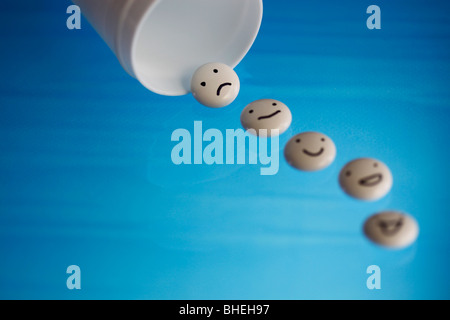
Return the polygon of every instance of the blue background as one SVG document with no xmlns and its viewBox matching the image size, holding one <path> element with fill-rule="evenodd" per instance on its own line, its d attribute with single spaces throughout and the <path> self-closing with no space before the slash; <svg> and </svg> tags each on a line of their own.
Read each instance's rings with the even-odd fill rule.
<svg viewBox="0 0 450 320">
<path fill-rule="evenodd" d="M 236 70 L 241 79 L 241 92 L 234 104 L 222 109 L 209 109 L 198 104 L 192 96 L 170 97 L 154 95 L 125 73 L 112 53 L 84 19 L 81 30 L 66 29 L 68 1 L 10 1 L 2 1 L 0 17 L 1 63 L 0 100 L 0 299 L 449 299 L 450 291 L 449 180 L 450 98 L 449 1 L 311 1 L 265 0 L 263 24 L 254 46 Z M 280 139 L 280 170 L 276 176 L 260 176 L 260 165 L 175 166 L 170 159 L 172 131 L 181 127 L 193 131 L 193 121 L 203 120 L 203 128 L 240 129 L 240 112 L 247 103 L 260 98 L 275 98 L 288 104 L 294 116 L 292 126 Z M 394 176 L 394 187 L 387 197 L 375 202 L 361 202 L 344 195 L 336 180 L 340 169 L 347 161 L 364 156 L 379 158 L 389 166 Z M 370 243 L 362 234 L 362 224 L 369 215 L 384 209 L 399 209 L 415 216 L 420 226 L 420 236 L 412 247 L 398 251 L 386 250 Z M 282 147 L 291 136 L 305 130 L 321 131 L 333 139 L 339 152 L 334 163 L 323 171 L 311 173 L 298 172 L 285 163 Z M 66 289 L 66 268 L 73 264 L 81 267 L 81 290 Z M 368 30 L 366 8 L 373 3 L 381 7 L 381 30 Z M 381 267 L 381 290 L 368 290 L 366 268 L 373 263 Z"/>
</svg>

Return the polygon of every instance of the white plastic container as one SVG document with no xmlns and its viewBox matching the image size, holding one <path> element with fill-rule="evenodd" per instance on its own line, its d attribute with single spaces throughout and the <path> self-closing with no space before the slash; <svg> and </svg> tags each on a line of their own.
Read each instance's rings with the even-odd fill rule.
<svg viewBox="0 0 450 320">
<path fill-rule="evenodd" d="M 262 17 L 262 0 L 72 0 L 80 7 L 81 11 L 113 51 L 126 71 L 148 89 L 158 94 L 175 96 L 189 93 L 191 77 L 198 67 L 209 62 L 222 62 L 233 68 L 242 60 L 252 45 L 258 33 Z"/>
</svg>

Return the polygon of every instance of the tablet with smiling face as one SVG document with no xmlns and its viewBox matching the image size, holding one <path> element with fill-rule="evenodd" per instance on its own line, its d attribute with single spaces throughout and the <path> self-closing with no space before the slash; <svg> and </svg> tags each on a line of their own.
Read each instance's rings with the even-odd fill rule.
<svg viewBox="0 0 450 320">
<path fill-rule="evenodd" d="M 341 171 L 339 177 L 339 183 L 343 190 L 349 195 L 358 199 L 371 201 L 380 199 L 386 195 L 391 189 L 393 182 L 393 177 L 388 167 L 382 162 L 376 159 L 370 158 L 359 158 L 346 164 Z"/>
<path fill-rule="evenodd" d="M 334 160 L 336 156 L 336 148 L 334 142 L 327 135 L 317 132 L 305 132 L 296 135 L 289 140 L 284 149 L 285 160 L 292 166 L 300 170 L 307 171 L 317 171 L 328 167 Z"/>
<path fill-rule="evenodd" d="M 292 115 L 288 107 L 283 103 L 279 101 L 271 99 L 260 99 L 262 100 L 257 100 L 251 103 L 244 108 L 241 114 L 241 124 L 246 130 L 253 129 L 258 136 L 273 136 L 284 133 L 289 127 L 292 121 Z"/>
<path fill-rule="evenodd" d="M 417 221 L 411 216 L 402 212 L 390 210 L 375 214 L 368 218 L 364 224 L 363 231 L 367 238 L 377 244 L 388 248 L 399 249 L 409 246 L 418 238 L 419 228 Z"/>
</svg>

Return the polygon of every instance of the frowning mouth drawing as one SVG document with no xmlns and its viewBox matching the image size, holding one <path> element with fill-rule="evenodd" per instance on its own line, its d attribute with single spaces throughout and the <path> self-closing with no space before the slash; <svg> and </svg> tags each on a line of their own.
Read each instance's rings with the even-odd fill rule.
<svg viewBox="0 0 450 320">
<path fill-rule="evenodd" d="M 224 83 L 219 86 L 217 90 L 217 96 L 219 96 L 221 91 L 223 87 L 227 86 L 231 86 L 233 84 L 229 82 L 226 83 Z"/>
</svg>

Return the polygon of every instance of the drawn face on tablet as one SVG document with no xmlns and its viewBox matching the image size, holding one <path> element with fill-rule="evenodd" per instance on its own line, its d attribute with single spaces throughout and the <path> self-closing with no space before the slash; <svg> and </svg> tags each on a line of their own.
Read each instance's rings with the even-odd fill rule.
<svg viewBox="0 0 450 320">
<path fill-rule="evenodd" d="M 281 134 L 288 129 L 292 121 L 292 115 L 288 107 L 283 103 L 279 101 L 271 99 L 261 99 L 251 103 L 244 108 L 241 114 L 241 124 L 246 130 L 253 129 L 258 136 L 272 136 Z"/>
<path fill-rule="evenodd" d="M 339 181 L 342 188 L 346 193 L 353 197 L 363 200 L 376 200 L 385 196 L 391 189 L 393 182 L 392 174 L 387 166 L 379 160 L 368 158 L 360 158 L 347 163 L 341 171 L 339 177 Z"/>
<path fill-rule="evenodd" d="M 197 69 L 192 78 L 191 83 L 191 90 L 194 98 L 202 104 L 209 107 L 218 108 L 226 106 L 232 103 L 238 95 L 240 88 L 240 82 L 238 77 L 234 70 L 225 64 L 219 63 L 208 63 Z"/>
<path fill-rule="evenodd" d="M 385 211 L 373 215 L 367 219 L 363 227 L 365 235 L 372 241 L 383 246 L 395 248 L 403 248 L 413 243 L 417 238 L 419 230 L 418 225 L 414 218 L 404 213 L 395 211 Z"/>
<path fill-rule="evenodd" d="M 336 148 L 332 140 L 327 136 L 318 132 L 305 132 L 296 135 L 289 140 L 285 147 L 284 151 L 285 159 L 291 166 L 304 171 L 315 171 L 323 169 L 328 166 L 334 161 L 336 154 Z"/>
</svg>

